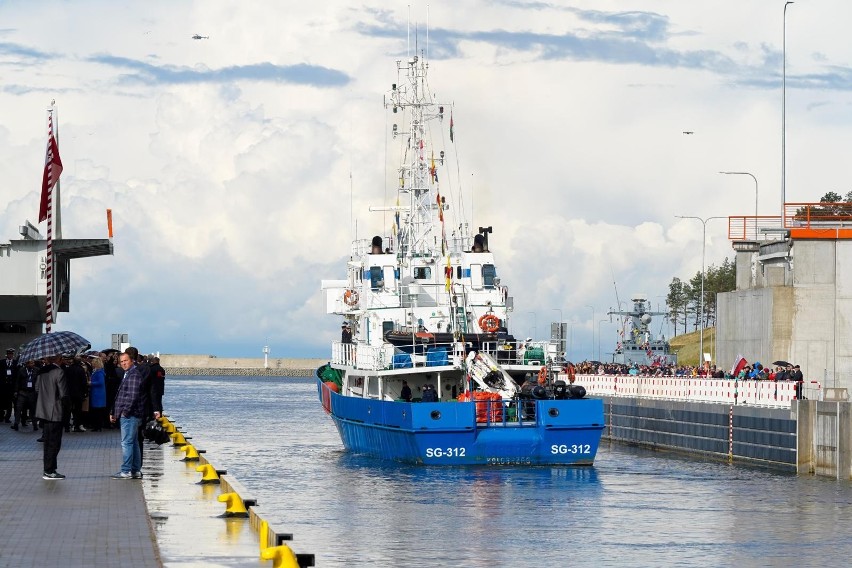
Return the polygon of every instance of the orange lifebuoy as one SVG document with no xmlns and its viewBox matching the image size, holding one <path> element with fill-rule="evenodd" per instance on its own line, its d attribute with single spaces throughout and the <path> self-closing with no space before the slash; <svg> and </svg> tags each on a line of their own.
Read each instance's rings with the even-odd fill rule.
<svg viewBox="0 0 852 568">
<path fill-rule="evenodd" d="M 359 300 L 359 293 L 355 290 L 346 290 L 343 297 L 345 303 L 349 306 L 354 306 L 358 304 Z"/>
<path fill-rule="evenodd" d="M 547 378 L 548 374 L 546 366 L 543 366 L 538 373 L 538 381 L 537 379 L 538 384 L 543 385 L 546 383 Z"/>
<path fill-rule="evenodd" d="M 480 328 L 486 332 L 491 333 L 495 333 L 499 328 L 500 319 L 496 315 L 488 313 L 480 317 L 478 321 Z"/>
</svg>

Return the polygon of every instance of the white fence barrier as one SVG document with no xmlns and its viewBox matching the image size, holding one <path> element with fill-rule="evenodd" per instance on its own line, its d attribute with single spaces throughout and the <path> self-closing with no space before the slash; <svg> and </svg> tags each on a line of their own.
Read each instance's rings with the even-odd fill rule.
<svg viewBox="0 0 852 568">
<path fill-rule="evenodd" d="M 796 397 L 796 382 L 788 381 L 742 381 L 723 379 L 708 379 L 689 377 L 645 377 L 626 375 L 576 375 L 575 384 L 582 385 L 590 395 L 601 396 L 617 396 L 746 405 L 787 408 Z M 813 381 L 805 381 L 803 393 L 807 399 L 822 400 L 822 389 L 820 383 Z"/>
</svg>

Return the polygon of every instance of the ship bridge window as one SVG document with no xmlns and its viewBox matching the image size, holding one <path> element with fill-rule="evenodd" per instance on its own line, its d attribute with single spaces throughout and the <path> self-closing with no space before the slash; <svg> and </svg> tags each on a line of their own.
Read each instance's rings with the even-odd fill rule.
<svg viewBox="0 0 852 568">
<path fill-rule="evenodd" d="M 492 289 L 495 287 L 496 269 L 493 264 L 486 264 L 482 265 L 476 264 L 472 264 L 469 270 L 469 275 L 471 279 L 471 286 L 475 289 Z"/>
<path fill-rule="evenodd" d="M 490 264 L 486 264 L 482 266 L 482 275 L 483 281 L 485 288 L 489 289 L 493 289 L 495 287 L 496 269 L 494 265 Z"/>
<path fill-rule="evenodd" d="M 383 272 L 382 267 L 378 266 L 371 266 L 369 270 L 371 290 L 375 291 L 380 289 L 383 284 Z"/>
<path fill-rule="evenodd" d="M 431 280 L 431 267 L 414 267 L 414 275 L 415 279 L 420 280 Z"/>
</svg>

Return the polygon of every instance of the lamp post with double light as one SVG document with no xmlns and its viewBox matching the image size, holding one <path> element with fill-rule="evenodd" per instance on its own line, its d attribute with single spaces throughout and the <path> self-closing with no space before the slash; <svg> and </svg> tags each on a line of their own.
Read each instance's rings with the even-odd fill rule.
<svg viewBox="0 0 852 568">
<path fill-rule="evenodd" d="M 727 217 L 713 216 L 705 218 L 701 218 L 696 216 L 682 216 L 678 215 L 677 218 L 686 219 L 694 219 L 700 221 L 703 227 L 702 234 L 702 257 L 700 301 L 699 315 L 700 329 L 699 365 L 701 365 L 704 355 L 703 347 L 704 325 L 704 295 L 705 273 L 706 227 L 707 221 L 714 219 L 724 219 Z"/>
</svg>

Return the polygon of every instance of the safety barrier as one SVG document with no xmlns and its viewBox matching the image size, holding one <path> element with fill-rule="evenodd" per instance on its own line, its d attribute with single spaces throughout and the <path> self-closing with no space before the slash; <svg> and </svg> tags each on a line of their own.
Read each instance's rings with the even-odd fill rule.
<svg viewBox="0 0 852 568">
<path fill-rule="evenodd" d="M 589 395 L 598 396 L 616 396 L 697 402 L 761 406 L 779 408 L 789 408 L 792 401 L 796 399 L 796 391 L 797 383 L 792 381 L 741 381 L 729 379 L 713 379 L 670 377 L 646 377 L 627 375 L 577 375 L 575 383 L 583 386 Z M 805 382 L 804 397 L 820 401 L 822 393 L 821 385 L 816 381 Z M 567 379 L 563 374 L 558 378 Z"/>
</svg>

